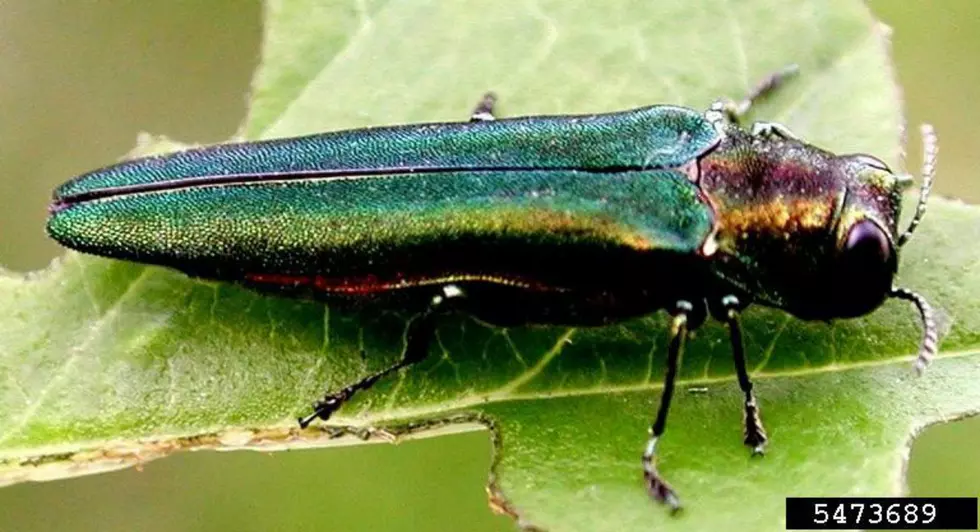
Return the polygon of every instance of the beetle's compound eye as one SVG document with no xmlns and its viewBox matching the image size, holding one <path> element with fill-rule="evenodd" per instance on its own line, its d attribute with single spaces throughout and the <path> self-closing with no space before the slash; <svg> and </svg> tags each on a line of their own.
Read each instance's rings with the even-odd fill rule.
<svg viewBox="0 0 980 532">
<path fill-rule="evenodd" d="M 884 162 L 877 158 L 869 155 L 864 154 L 854 155 L 856 161 L 867 166 L 868 166 L 891 173 L 890 168 Z"/>
<path fill-rule="evenodd" d="M 896 263 L 890 239 L 879 225 L 870 220 L 862 220 L 853 225 L 848 232 L 847 237 L 838 259 L 834 283 L 837 291 L 835 297 L 841 306 L 840 313 L 841 317 L 862 315 L 876 308 L 884 299 L 890 289 Z"/>
<path fill-rule="evenodd" d="M 872 267 L 886 264 L 891 254 L 891 245 L 887 237 L 877 224 L 869 220 L 864 220 L 855 224 L 849 231 L 843 252 L 845 260 L 849 262 L 855 262 L 857 266 Z"/>
</svg>

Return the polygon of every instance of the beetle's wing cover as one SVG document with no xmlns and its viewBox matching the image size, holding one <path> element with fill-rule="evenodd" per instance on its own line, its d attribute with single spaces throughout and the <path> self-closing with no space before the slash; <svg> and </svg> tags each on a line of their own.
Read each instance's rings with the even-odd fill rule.
<svg viewBox="0 0 980 532">
<path fill-rule="evenodd" d="M 592 115 L 512 118 L 493 121 L 422 124 L 332 132 L 296 138 L 211 146 L 172 154 L 130 161 L 83 175 L 65 184 L 55 191 L 55 201 L 112 188 L 187 182 L 217 176 L 245 176 L 259 180 L 284 175 L 316 174 L 326 177 L 369 171 L 407 171 L 483 169 L 573 169 L 601 172 L 634 169 L 675 168 L 699 156 L 715 145 L 719 139 L 715 130 L 697 111 L 676 106 L 653 106 L 622 112 Z"/>
<path fill-rule="evenodd" d="M 410 277 L 459 274 L 497 276 L 515 271 L 543 282 L 589 264 L 619 265 L 660 251 L 691 257 L 710 232 L 714 216 L 695 185 L 683 174 L 672 169 L 597 173 L 564 170 L 542 171 L 473 171 L 277 181 L 231 185 L 191 187 L 116 196 L 68 205 L 53 214 L 47 227 L 53 236 L 70 247 L 92 253 L 174 267 L 196 275 L 226 279 L 242 278 L 255 274 Z"/>
</svg>

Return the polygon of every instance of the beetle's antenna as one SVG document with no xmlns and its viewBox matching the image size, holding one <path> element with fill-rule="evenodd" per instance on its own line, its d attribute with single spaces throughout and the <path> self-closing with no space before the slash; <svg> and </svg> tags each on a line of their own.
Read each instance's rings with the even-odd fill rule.
<svg viewBox="0 0 980 532">
<path fill-rule="evenodd" d="M 902 246 L 909 240 L 924 216 L 928 199 L 930 194 L 934 178 L 938 153 L 938 138 L 933 127 L 924 123 L 921 127 L 921 133 L 923 140 L 924 150 L 922 172 L 922 183 L 914 217 L 907 228 L 897 241 L 898 246 Z"/>
<path fill-rule="evenodd" d="M 914 366 L 917 373 L 921 375 L 937 353 L 938 333 L 933 310 L 930 304 L 920 294 L 903 288 L 893 287 L 889 293 L 890 297 L 907 300 L 913 303 L 918 309 L 923 326 L 923 333 L 921 345 Z"/>
</svg>

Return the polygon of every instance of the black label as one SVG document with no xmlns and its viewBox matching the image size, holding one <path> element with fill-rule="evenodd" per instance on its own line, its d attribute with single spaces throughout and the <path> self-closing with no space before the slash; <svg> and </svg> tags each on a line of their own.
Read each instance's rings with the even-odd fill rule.
<svg viewBox="0 0 980 532">
<path fill-rule="evenodd" d="M 913 497 L 905 498 L 894 497 L 890 498 L 859 497 L 849 498 L 813 498 L 791 497 L 786 499 L 786 528 L 790 530 L 808 529 L 813 530 L 860 529 L 875 530 L 928 530 L 937 529 L 976 530 L 978 526 L 978 501 L 977 497 L 945 498 Z"/>
</svg>

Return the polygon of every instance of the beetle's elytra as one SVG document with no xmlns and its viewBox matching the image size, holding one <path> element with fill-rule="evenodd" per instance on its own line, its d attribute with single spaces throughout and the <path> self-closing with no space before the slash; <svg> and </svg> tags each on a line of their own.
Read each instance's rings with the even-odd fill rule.
<svg viewBox="0 0 980 532">
<path fill-rule="evenodd" d="M 738 315 L 750 302 L 778 308 L 810 321 L 866 315 L 891 296 L 913 302 L 925 326 L 916 369 L 923 370 L 938 348 L 931 307 L 918 294 L 893 285 L 900 249 L 923 215 L 935 168 L 937 138 L 925 127 L 926 152 L 922 191 L 915 217 L 905 232 L 897 230 L 902 191 L 911 181 L 869 155 L 836 155 L 808 144 L 778 124 L 758 123 L 746 131 L 738 123 L 753 101 L 778 86 L 794 69 L 773 74 L 740 104 L 722 99 L 704 113 L 676 106 L 655 106 L 608 114 L 494 119 L 492 95 L 483 99 L 469 122 L 410 125 L 342 131 L 289 139 L 219 145 L 125 162 L 79 176 L 56 189 L 47 228 L 53 239 L 82 252 L 172 267 L 192 276 L 234 282 L 275 294 L 347 303 L 378 300 L 418 311 L 409 328 L 404 358 L 394 366 L 325 396 L 300 423 L 304 427 L 317 417 L 326 420 L 353 395 L 388 374 L 426 357 L 439 314 L 462 311 L 501 327 L 519 324 L 601 325 L 665 309 L 672 315 L 664 393 L 642 461 L 650 494 L 676 508 L 679 500 L 655 467 L 656 445 L 664 430 L 679 358 L 687 334 L 711 315 L 728 324 L 739 384 L 744 394 L 744 443 L 761 453 L 767 439 L 745 364 Z"/>
</svg>

